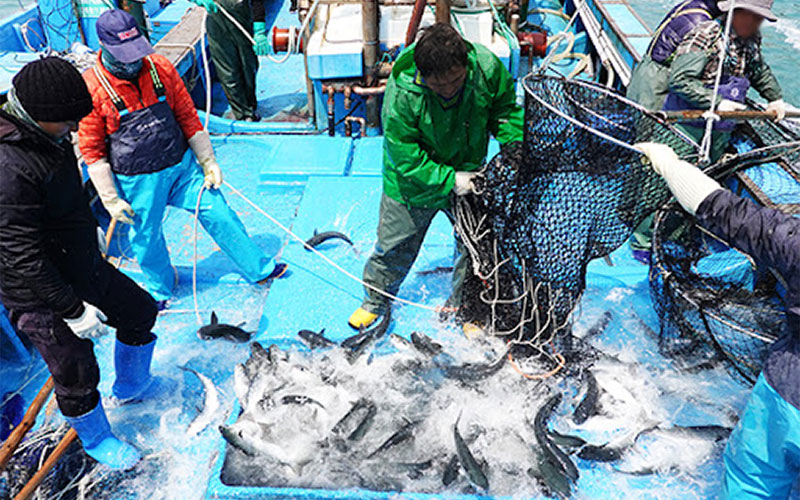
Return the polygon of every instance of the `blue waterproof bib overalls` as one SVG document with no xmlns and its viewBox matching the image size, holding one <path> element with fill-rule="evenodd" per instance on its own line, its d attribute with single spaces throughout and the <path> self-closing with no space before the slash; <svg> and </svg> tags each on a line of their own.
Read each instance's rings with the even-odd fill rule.
<svg viewBox="0 0 800 500">
<path fill-rule="evenodd" d="M 119 130 L 109 135 L 107 142 L 109 162 L 115 175 L 120 196 L 128 202 L 135 212 L 131 249 L 141 268 L 145 287 L 158 300 L 166 300 L 170 298 L 177 281 L 177 274 L 171 264 L 162 227 L 164 212 L 168 205 L 194 212 L 197 207 L 198 197 L 204 183 L 204 176 L 166 100 L 166 91 L 151 60 L 150 73 L 158 100 L 155 104 L 131 112 L 99 68 L 94 68 L 95 74 L 120 114 Z M 235 262 L 246 279 L 253 283 L 266 278 L 273 269 L 273 260 L 251 241 L 241 221 L 227 203 L 219 190 L 204 190 L 200 201 L 198 215 L 199 221 L 225 253 Z"/>
</svg>

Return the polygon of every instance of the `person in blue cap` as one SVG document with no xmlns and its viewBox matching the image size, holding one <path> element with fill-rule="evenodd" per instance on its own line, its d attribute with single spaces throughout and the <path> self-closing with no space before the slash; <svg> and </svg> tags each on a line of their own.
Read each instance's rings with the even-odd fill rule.
<svg viewBox="0 0 800 500">
<path fill-rule="evenodd" d="M 159 385 L 149 371 L 157 336 L 151 332 L 158 316 L 155 301 L 149 294 L 104 260 L 98 249 L 96 222 L 91 211 L 69 135 L 76 130 L 78 121 L 92 110 L 92 99 L 80 74 L 69 62 L 56 57 L 49 57 L 26 64 L 14 77 L 6 105 L 0 113 L 0 280 L 0 298 L 16 331 L 27 336 L 40 353 L 52 375 L 59 409 L 80 439 L 87 455 L 114 469 L 129 469 L 141 459 L 139 451 L 113 434 L 97 389 L 100 373 L 94 351 L 93 339 L 108 333 L 108 326 L 116 329 L 114 364 L 116 378 L 112 387 L 114 403 L 131 403 L 156 397 Z"/>
<path fill-rule="evenodd" d="M 249 237 L 242 223 L 221 194 L 222 175 L 207 132 L 203 129 L 192 101 L 179 74 L 167 59 L 155 53 L 149 42 L 141 35 L 132 16 L 120 10 L 110 10 L 101 15 L 97 23 L 97 31 L 102 47 L 96 66 L 83 75 L 93 99 L 93 110 L 80 122 L 79 146 L 92 181 L 104 206 L 113 218 L 132 225 L 131 248 L 143 272 L 145 286 L 163 308 L 167 306 L 176 282 L 175 272 L 170 262 L 162 227 L 166 206 L 172 206 L 194 212 L 201 192 L 198 219 L 220 247 L 238 266 L 245 278 L 253 284 L 284 276 L 287 264 L 275 264 Z"/>
<path fill-rule="evenodd" d="M 787 285 L 787 308 L 788 334 L 779 338 L 773 345 L 738 424 L 731 435 L 724 453 L 725 473 L 723 497 L 738 500 L 787 498 L 800 472 L 800 219 L 775 209 L 760 206 L 727 190 L 696 167 L 680 159 L 667 145 L 648 143 L 636 145 L 650 160 L 655 171 L 664 178 L 679 203 L 696 218 L 698 224 L 734 247 L 753 257 L 756 261 L 778 273 Z"/>
</svg>

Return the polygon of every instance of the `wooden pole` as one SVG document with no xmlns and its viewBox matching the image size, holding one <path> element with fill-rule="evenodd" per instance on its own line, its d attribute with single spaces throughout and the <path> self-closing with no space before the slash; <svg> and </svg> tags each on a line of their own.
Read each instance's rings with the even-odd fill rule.
<svg viewBox="0 0 800 500">
<path fill-rule="evenodd" d="M 777 114 L 773 111 L 741 111 L 719 112 L 715 113 L 722 119 L 744 120 L 755 119 L 775 119 Z M 683 110 L 679 111 L 664 111 L 658 112 L 669 121 L 688 121 L 702 119 L 706 111 L 702 110 Z M 786 118 L 796 118 L 800 117 L 800 111 L 792 111 L 786 113 Z"/>
<path fill-rule="evenodd" d="M 424 11 L 428 0 L 415 0 L 414 5 L 407 29 L 405 41 L 405 46 L 407 47 L 414 43 L 419 27 L 420 22 L 424 14 Z"/>
<path fill-rule="evenodd" d="M 4 471 L 12 456 L 26 434 L 33 426 L 40 411 L 47 401 L 54 388 L 54 379 L 50 376 L 32 402 L 22 420 L 6 440 L 0 449 L 0 472 Z M 39 485 L 47 473 L 55 464 L 67 448 L 77 436 L 74 429 L 70 429 L 43 466 L 14 499 L 27 499 Z M 112 219 L 105 236 L 106 249 L 108 249 L 117 223 L 117 219 Z"/>
<path fill-rule="evenodd" d="M 450 24 L 450 0 L 436 0 L 435 9 L 435 18 L 437 23 Z"/>
<path fill-rule="evenodd" d="M 0 449 L 0 472 L 4 471 L 13 454 L 28 431 L 32 428 L 41 409 L 48 399 L 54 388 L 54 382 L 51 375 L 47 380 L 34 399 L 20 422 L 5 441 Z"/>
<path fill-rule="evenodd" d="M 110 246 L 114 231 L 118 222 L 116 218 L 112 218 L 110 222 L 107 230 L 105 236 L 105 241 L 106 253 L 103 255 L 104 259 L 108 260 L 108 254 L 110 250 Z"/>
<path fill-rule="evenodd" d="M 72 428 L 70 428 L 39 470 L 34 475 L 30 480 L 14 498 L 14 500 L 28 500 L 39 486 L 42 482 L 48 473 L 55 465 L 61 457 L 67 450 L 77 437 L 76 431 Z"/>
</svg>

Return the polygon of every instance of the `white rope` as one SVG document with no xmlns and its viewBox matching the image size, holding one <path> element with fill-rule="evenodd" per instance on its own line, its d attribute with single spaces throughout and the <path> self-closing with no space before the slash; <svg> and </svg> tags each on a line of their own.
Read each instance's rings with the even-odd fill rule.
<svg viewBox="0 0 800 500">
<path fill-rule="evenodd" d="M 573 117 L 566 114 L 540 97 L 533 91 L 528 87 L 525 92 L 543 106 L 553 113 L 568 121 L 574 125 L 623 148 L 624 148 L 641 155 L 641 151 L 633 146 L 612 136 L 585 124 Z M 529 74 L 523 78 L 523 85 L 528 86 L 526 82 L 533 78 L 533 74 Z"/>
<path fill-rule="evenodd" d="M 194 214 L 193 233 L 193 264 L 192 285 L 193 289 L 194 311 L 198 325 L 202 325 L 202 320 L 199 308 L 197 288 L 197 272 L 198 250 L 198 222 L 201 199 L 206 187 L 204 183 L 199 192 L 196 206 Z"/>
<path fill-rule="evenodd" d="M 730 33 L 732 26 L 732 21 L 736 4 L 736 0 L 731 0 L 731 6 L 726 21 L 722 51 L 720 55 L 720 60 L 715 79 L 711 104 L 706 117 L 706 121 L 705 132 L 701 144 L 700 153 L 702 161 L 706 163 L 710 160 L 711 147 L 713 127 L 715 121 L 719 120 L 719 116 L 715 114 L 721 79 L 730 39 Z"/>
<path fill-rule="evenodd" d="M 538 71 L 539 74 L 544 74 L 550 64 L 570 56 L 572 52 L 572 48 L 574 44 L 574 34 L 569 31 L 579 15 L 580 11 L 576 2 L 575 7 L 575 11 L 564 29 L 557 34 L 548 38 L 548 46 L 557 41 L 556 46 L 552 48 L 550 54 L 548 54 L 540 65 Z M 568 39 L 568 46 L 566 50 L 556 56 L 555 51 L 564 39 Z M 552 9 L 534 9 L 529 12 L 537 11 L 543 12 Z M 556 13 L 565 17 L 561 12 L 553 11 L 550 13 Z M 568 35 L 572 35 L 570 39 Z"/>
<path fill-rule="evenodd" d="M 419 303 L 398 297 L 365 282 L 342 267 L 314 248 L 306 245 L 304 240 L 298 236 L 226 181 L 222 181 L 225 186 L 294 239 L 303 244 L 305 248 L 311 251 L 346 276 L 373 291 L 392 300 L 411 306 L 430 311 L 439 312 L 441 308 Z M 197 227 L 199 215 L 200 202 L 205 186 L 200 190 L 194 215 L 193 235 L 194 243 L 193 270 L 193 289 L 194 311 L 198 325 L 202 324 L 197 291 L 197 262 L 198 258 L 197 241 Z M 211 107 L 211 88 L 207 54 L 205 50 L 205 23 L 206 11 L 204 18 L 201 44 L 203 61 L 206 78 L 206 115 L 204 129 L 207 133 Z M 321 0 L 314 0 L 300 28 L 301 35 L 307 29 L 311 19 Z M 255 40 L 225 9 L 218 5 L 221 12 L 255 45 Z M 289 46 L 285 58 L 292 54 L 298 44 L 291 28 L 290 30 Z"/>
<path fill-rule="evenodd" d="M 209 64 L 207 51 L 206 48 L 206 20 L 208 15 L 207 11 L 203 8 L 203 20 L 201 24 L 201 37 L 200 41 L 201 45 L 201 56 L 202 54 L 206 91 L 206 102 L 204 130 L 208 132 L 208 128 L 211 111 L 211 81 Z"/>
<path fill-rule="evenodd" d="M 430 311 L 439 312 L 441 308 L 419 303 L 404 299 L 391 294 L 364 281 L 343 268 L 325 255 L 314 248 L 306 244 L 304 240 L 294 233 L 287 227 L 277 220 L 247 197 L 240 191 L 226 181 L 222 183 L 235 194 L 241 198 L 255 210 L 264 216 L 295 240 L 301 243 L 305 248 L 321 258 L 337 270 L 349 278 L 359 283 L 365 287 L 387 298 L 407 305 Z"/>
<path fill-rule="evenodd" d="M 271 54 L 267 54 L 268 59 L 273 62 L 279 64 L 285 63 L 291 55 L 298 54 L 300 46 L 294 29 L 289 28 L 289 41 L 286 53 L 281 58 L 276 58 Z M 220 5 L 218 4 L 219 11 L 255 46 L 256 42 L 252 35 L 228 12 Z M 299 30 L 300 36 L 306 31 L 314 14 L 320 3 L 320 0 L 314 0 L 303 21 Z"/>
</svg>

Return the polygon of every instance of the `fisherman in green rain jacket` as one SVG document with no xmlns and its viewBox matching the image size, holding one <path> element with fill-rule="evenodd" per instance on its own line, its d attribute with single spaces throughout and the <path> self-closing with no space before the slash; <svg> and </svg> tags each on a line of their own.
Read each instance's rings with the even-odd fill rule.
<svg viewBox="0 0 800 500">
<path fill-rule="evenodd" d="M 399 55 L 387 85 L 382 114 L 384 133 L 383 186 L 376 246 L 364 269 L 364 281 L 369 285 L 394 296 L 415 261 L 432 219 L 441 209 L 453 221 L 451 209 L 453 197 L 471 192 L 473 178 L 485 159 L 490 133 L 503 145 L 523 139 L 523 112 L 517 104 L 513 78 L 497 57 L 483 46 L 467 42 L 449 25 L 437 24 L 424 31 L 418 42 Z M 366 286 L 366 299 L 350 318 L 349 323 L 352 328 L 367 327 L 386 311 L 386 296 Z M 448 303 L 452 308 L 460 305 L 460 289 L 467 269 L 461 244 L 457 239 L 459 254 L 453 273 L 453 292 Z"/>
</svg>

